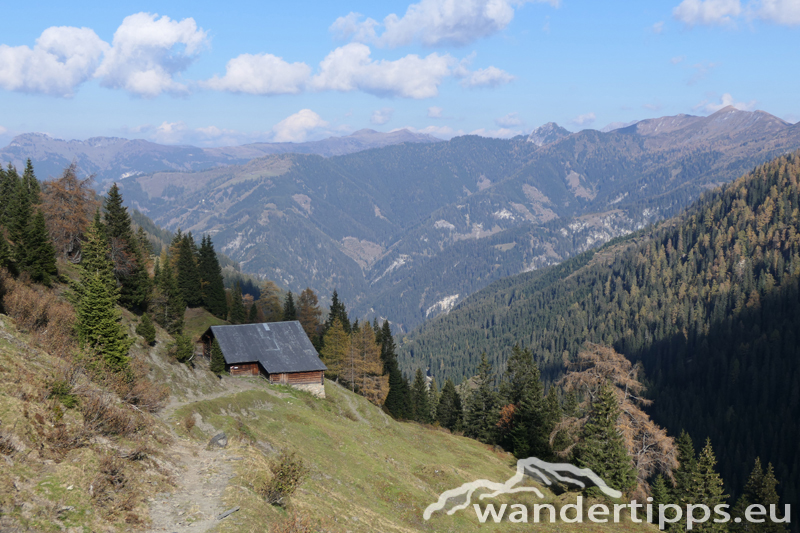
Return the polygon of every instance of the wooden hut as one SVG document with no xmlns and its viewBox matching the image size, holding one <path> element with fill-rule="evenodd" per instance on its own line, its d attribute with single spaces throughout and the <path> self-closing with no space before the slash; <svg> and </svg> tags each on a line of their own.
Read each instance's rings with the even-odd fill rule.
<svg viewBox="0 0 800 533">
<path fill-rule="evenodd" d="M 220 326 L 211 326 L 201 337 L 204 355 L 210 358 L 211 344 L 215 338 L 218 342 L 225 360 L 227 370 L 234 376 L 255 376 L 262 375 L 272 383 L 286 384 L 312 393 L 324 398 L 324 372 L 327 368 L 321 361 L 317 352 L 298 321 Z"/>
</svg>

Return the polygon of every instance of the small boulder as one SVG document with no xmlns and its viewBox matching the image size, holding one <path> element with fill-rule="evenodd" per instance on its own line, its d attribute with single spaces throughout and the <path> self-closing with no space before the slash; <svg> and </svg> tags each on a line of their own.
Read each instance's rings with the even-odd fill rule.
<svg viewBox="0 0 800 533">
<path fill-rule="evenodd" d="M 228 439 L 225 433 L 222 432 L 212 437 L 208 444 L 208 448 L 225 448 L 228 443 Z"/>
</svg>

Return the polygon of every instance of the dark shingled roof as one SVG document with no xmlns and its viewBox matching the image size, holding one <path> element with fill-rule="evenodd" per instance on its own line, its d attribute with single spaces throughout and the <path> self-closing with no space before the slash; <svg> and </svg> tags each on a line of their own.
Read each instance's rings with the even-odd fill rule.
<svg viewBox="0 0 800 533">
<path fill-rule="evenodd" d="M 219 326 L 211 326 L 209 330 L 217 340 L 227 364 L 232 364 L 253 362 L 258 361 L 269 374 L 327 370 L 298 320 L 285 322 Z"/>
</svg>

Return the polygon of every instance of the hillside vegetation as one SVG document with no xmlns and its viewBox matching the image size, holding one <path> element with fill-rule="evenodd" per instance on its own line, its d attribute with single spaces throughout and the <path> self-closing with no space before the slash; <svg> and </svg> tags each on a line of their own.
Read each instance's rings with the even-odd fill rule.
<svg viewBox="0 0 800 533">
<path fill-rule="evenodd" d="M 401 347 L 400 364 L 408 372 L 427 365 L 440 383 L 446 378 L 459 380 L 474 373 L 482 351 L 487 353 L 497 369 L 502 369 L 513 345 L 519 342 L 532 349 L 551 380 L 561 373 L 564 361 L 573 360 L 586 341 L 610 345 L 633 361 L 642 361 L 649 379 L 654 419 L 676 435 L 684 428 L 698 441 L 710 436 L 717 451 L 723 476 L 736 495 L 756 455 L 774 464 L 785 502 L 798 502 L 798 426 L 794 421 L 800 418 L 800 371 L 797 335 L 800 325 L 800 155 L 792 154 L 767 163 L 728 186 L 709 193 L 679 217 L 608 244 L 596 252 L 589 252 L 544 271 L 521 275 L 497 282 L 460 304 L 453 312 L 424 326 Z"/>
</svg>

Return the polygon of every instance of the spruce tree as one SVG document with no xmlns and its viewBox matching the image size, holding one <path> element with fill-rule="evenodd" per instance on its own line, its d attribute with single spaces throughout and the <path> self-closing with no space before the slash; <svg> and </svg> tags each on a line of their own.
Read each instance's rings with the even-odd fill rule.
<svg viewBox="0 0 800 533">
<path fill-rule="evenodd" d="M 126 371 L 129 367 L 127 354 L 132 341 L 125 332 L 121 323 L 121 314 L 117 306 L 119 295 L 117 288 L 109 282 L 110 264 L 101 265 L 101 258 L 105 258 L 107 244 L 100 233 L 100 229 L 96 224 L 92 224 L 87 231 L 84 247 L 89 256 L 97 259 L 91 263 L 81 264 L 81 277 L 75 292 L 78 296 L 76 308 L 76 328 L 81 345 L 86 349 L 93 351 L 99 355 L 110 370 L 117 372 Z"/>
<path fill-rule="evenodd" d="M 716 471 L 715 467 L 717 462 L 712 448 L 710 439 L 707 439 L 706 444 L 698 457 L 695 470 L 690 481 L 688 498 L 689 502 L 696 505 L 703 504 L 714 510 L 715 506 L 725 502 L 727 496 L 724 492 L 723 481 L 721 477 Z M 711 521 L 694 526 L 699 531 L 709 531 L 720 532 L 728 530 L 726 524 L 718 524 Z M 686 519 L 681 520 L 682 526 L 686 523 Z"/>
<path fill-rule="evenodd" d="M 495 438 L 499 404 L 498 397 L 493 387 L 492 368 L 484 351 L 481 358 L 476 379 L 477 388 L 471 393 L 467 401 L 464 434 L 485 443 L 493 443 Z"/>
<path fill-rule="evenodd" d="M 209 367 L 210 371 L 218 375 L 222 374 L 226 370 L 226 366 L 223 354 L 216 338 L 212 341 L 211 350 L 211 358 Z"/>
<path fill-rule="evenodd" d="M 233 324 L 243 324 L 246 320 L 246 313 L 244 307 L 240 281 L 237 281 L 234 286 L 233 290 L 231 293 L 231 300 L 229 308 L 230 310 L 230 316 L 229 321 Z"/>
<path fill-rule="evenodd" d="M 15 275 L 16 271 L 15 265 L 13 259 L 11 248 L 5 238 L 5 237 L 0 229 L 0 268 L 4 268 L 10 272 Z"/>
<path fill-rule="evenodd" d="M 441 426 L 454 431 L 460 431 L 462 427 L 463 414 L 463 410 L 460 397 L 456 389 L 451 380 L 447 379 L 442 389 L 437 408 L 436 417 Z"/>
<path fill-rule="evenodd" d="M 299 320 L 305 332 L 311 341 L 315 346 L 319 346 L 319 335 L 321 327 L 320 318 L 322 313 L 318 304 L 318 297 L 311 288 L 307 288 L 301 292 L 298 298 L 297 305 L 297 320 Z"/>
<path fill-rule="evenodd" d="M 56 264 L 55 250 L 53 246 L 46 228 L 44 216 L 41 210 L 37 210 L 33 220 L 29 225 L 26 240 L 26 244 L 28 251 L 26 265 L 26 269 L 33 281 L 49 286 L 53 278 L 58 272 Z"/>
<path fill-rule="evenodd" d="M 258 323 L 258 307 L 254 301 L 250 306 L 248 314 L 248 318 L 247 321 L 249 324 Z"/>
<path fill-rule="evenodd" d="M 149 313 L 144 313 L 141 318 L 139 323 L 136 328 L 136 333 L 142 337 L 146 344 L 151 346 L 155 344 L 156 338 L 156 330 L 154 325 L 148 314 Z"/>
<path fill-rule="evenodd" d="M 226 299 L 222 273 L 210 236 L 205 236 L 201 242 L 198 261 L 198 269 L 201 281 L 203 304 L 204 308 L 217 317 L 225 319 L 228 315 L 228 309 Z"/>
<path fill-rule="evenodd" d="M 154 320 L 171 335 L 180 334 L 183 329 L 186 306 L 181 293 L 177 285 L 168 255 L 163 267 L 159 268 L 158 283 L 154 290 L 151 304 Z"/>
<path fill-rule="evenodd" d="M 289 291 L 285 299 L 283 309 L 283 321 L 292 321 L 297 320 L 297 313 L 292 293 L 293 292 Z"/>
<path fill-rule="evenodd" d="M 129 309 L 140 309 L 145 307 L 150 289 L 150 278 L 147 272 L 145 258 L 139 246 L 139 241 L 133 234 L 130 215 L 124 205 L 122 196 L 115 182 L 109 190 L 105 200 L 105 208 L 104 221 L 106 236 L 111 247 L 115 276 L 120 286 L 120 304 Z"/>
<path fill-rule="evenodd" d="M 342 325 L 343 328 L 346 333 L 351 334 L 352 326 L 349 320 L 346 309 L 343 303 L 340 302 L 336 288 L 334 290 L 331 299 L 331 304 L 328 317 L 325 328 L 326 330 L 332 326 L 334 320 L 338 319 Z"/>
<path fill-rule="evenodd" d="M 202 305 L 201 279 L 195 255 L 195 247 L 189 233 L 183 236 L 179 246 L 176 264 L 177 278 L 177 284 L 180 290 L 184 300 L 188 307 L 198 307 Z"/>
<path fill-rule="evenodd" d="M 422 370 L 418 368 L 412 385 L 412 403 L 414 420 L 423 423 L 431 423 L 429 397 L 428 389 L 425 378 Z"/>
<path fill-rule="evenodd" d="M 428 401 L 430 412 L 430 418 L 433 423 L 436 419 L 437 408 L 440 400 L 440 392 L 437 385 L 435 377 L 432 376 L 430 384 L 428 390 Z"/>
<path fill-rule="evenodd" d="M 549 431 L 545 424 L 545 407 L 543 395 L 544 388 L 541 382 L 539 369 L 533 358 L 532 352 L 515 345 L 508 361 L 506 370 L 501 383 L 501 395 L 504 403 L 514 405 L 511 431 L 503 437 L 500 443 L 504 448 L 512 451 L 519 458 L 534 456 L 543 459 L 549 459 L 551 454 L 549 444 Z"/>
<path fill-rule="evenodd" d="M 389 391 L 385 400 L 384 406 L 391 416 L 400 420 L 412 418 L 411 394 L 408 382 L 400 370 L 395 360 L 389 370 Z"/>
<path fill-rule="evenodd" d="M 692 503 L 690 499 L 690 487 L 697 467 L 696 456 L 693 442 L 689 434 L 684 429 L 681 433 L 677 441 L 677 459 L 679 463 L 678 468 L 674 470 L 673 474 L 675 481 L 672 498 L 675 503 L 685 508 L 685 505 Z"/>
<path fill-rule="evenodd" d="M 579 466 L 591 469 L 611 487 L 622 492 L 626 492 L 634 487 L 636 482 L 636 473 L 631 460 L 627 453 L 622 436 L 616 426 L 620 414 L 619 403 L 612 385 L 606 382 L 602 387 L 598 396 L 592 407 L 589 419 L 583 429 L 579 446 L 576 454 Z M 601 497 L 602 493 L 594 487 L 586 491 L 590 496 Z"/>
</svg>

